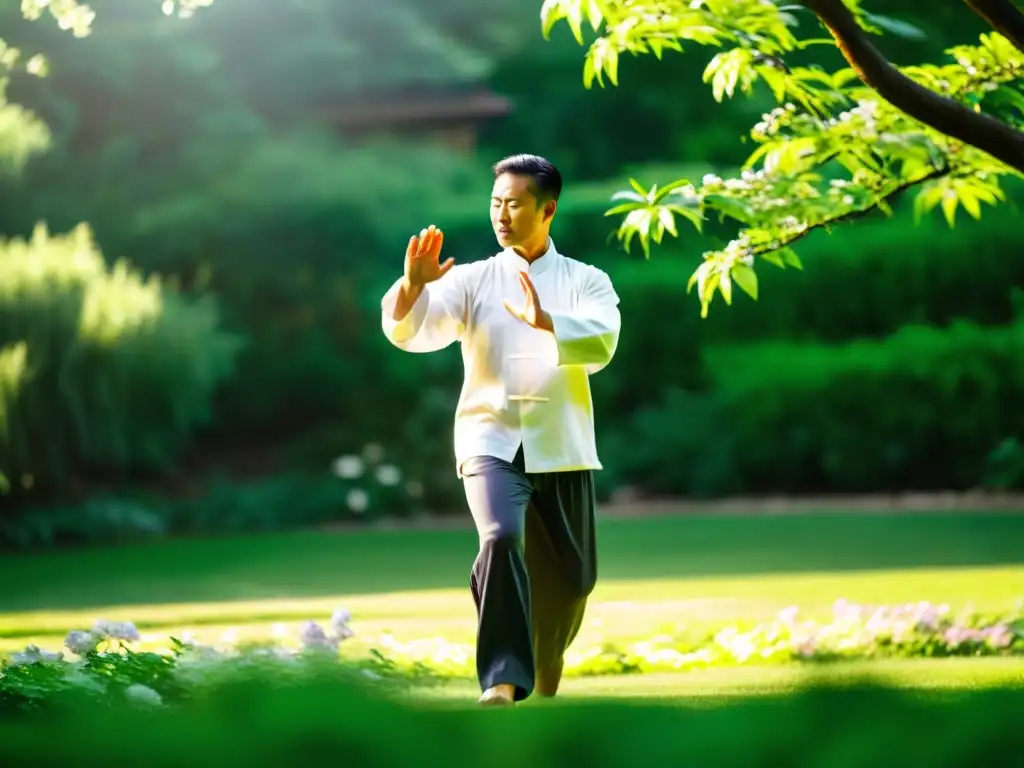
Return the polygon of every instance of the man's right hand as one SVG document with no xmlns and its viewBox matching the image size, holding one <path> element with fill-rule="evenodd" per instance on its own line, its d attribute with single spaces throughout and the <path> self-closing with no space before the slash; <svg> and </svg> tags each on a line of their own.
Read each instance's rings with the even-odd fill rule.
<svg viewBox="0 0 1024 768">
<path fill-rule="evenodd" d="M 418 236 L 414 236 L 410 239 L 405 257 L 404 274 L 405 287 L 419 293 L 424 286 L 441 278 L 454 266 L 454 258 L 449 258 L 443 264 L 439 260 L 444 234 L 432 224 L 430 227 L 422 230 Z"/>
<path fill-rule="evenodd" d="M 441 264 L 439 258 L 443 240 L 443 233 L 432 225 L 417 236 L 413 236 L 409 242 L 405 258 L 404 275 L 396 301 L 392 316 L 395 321 L 400 321 L 406 317 L 420 296 L 426 285 L 441 278 L 454 266 L 454 258 L 450 258 Z"/>
</svg>

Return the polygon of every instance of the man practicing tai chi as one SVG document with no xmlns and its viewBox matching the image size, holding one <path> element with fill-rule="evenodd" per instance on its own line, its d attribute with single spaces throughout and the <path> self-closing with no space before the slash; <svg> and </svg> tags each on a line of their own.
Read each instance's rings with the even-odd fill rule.
<svg viewBox="0 0 1024 768">
<path fill-rule="evenodd" d="M 455 341 L 461 342 L 465 379 L 456 411 L 454 439 L 457 469 L 479 534 L 480 548 L 469 579 L 478 617 L 477 670 L 485 705 L 511 705 L 536 691 L 543 696 L 554 696 L 561 680 L 564 654 L 581 626 L 587 599 L 596 583 L 595 496 L 593 470 L 601 469 L 596 450 L 593 410 L 588 377 L 608 365 L 616 349 L 620 327 L 618 298 L 605 272 L 560 254 L 548 234 L 563 185 L 559 171 L 544 158 L 519 154 L 496 163 L 490 209 L 492 227 L 503 250 L 489 259 L 456 266 L 452 258 L 440 262 L 443 234 L 432 226 L 409 240 L 403 275 L 382 298 L 382 327 L 388 339 L 400 349 L 418 353 L 440 350 Z"/>
</svg>

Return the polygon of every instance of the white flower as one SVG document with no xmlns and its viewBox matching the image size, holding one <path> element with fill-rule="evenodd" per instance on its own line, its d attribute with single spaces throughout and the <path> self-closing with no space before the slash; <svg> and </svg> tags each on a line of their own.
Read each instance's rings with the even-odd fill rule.
<svg viewBox="0 0 1024 768">
<path fill-rule="evenodd" d="M 378 463 L 383 457 L 384 452 L 383 447 L 375 443 L 371 443 L 364 447 L 363 455 L 368 462 L 373 463 Z"/>
<path fill-rule="evenodd" d="M 798 606 L 790 606 L 781 610 L 778 615 L 778 620 L 782 623 L 788 626 L 794 625 L 799 611 Z"/>
<path fill-rule="evenodd" d="M 105 620 L 98 620 L 93 627 L 93 633 L 99 635 L 100 639 L 112 639 L 130 642 L 138 641 L 140 637 L 138 630 L 132 622 L 117 622 Z"/>
<path fill-rule="evenodd" d="M 158 706 L 163 703 L 162 698 L 158 692 L 147 686 L 136 683 L 128 687 L 125 691 L 125 695 L 128 700 L 137 703 L 152 706 Z"/>
<path fill-rule="evenodd" d="M 336 639 L 340 641 L 355 636 L 349 625 L 351 618 L 351 613 L 348 609 L 342 608 L 338 608 L 333 614 L 331 620 L 331 629 Z"/>
<path fill-rule="evenodd" d="M 236 644 L 238 640 L 238 632 L 237 628 L 231 627 L 222 632 L 218 640 L 222 643 L 232 645 Z"/>
<path fill-rule="evenodd" d="M 363 461 L 359 456 L 350 455 L 346 455 L 335 460 L 332 468 L 335 475 L 340 478 L 345 479 L 355 479 L 361 476 L 364 470 Z"/>
<path fill-rule="evenodd" d="M 306 650 L 330 650 L 336 652 L 338 644 L 337 640 L 328 636 L 322 627 L 315 621 L 310 620 L 303 624 L 300 634 L 300 638 Z"/>
<path fill-rule="evenodd" d="M 352 614 L 347 608 L 339 607 L 333 612 L 331 621 L 332 626 L 341 625 L 346 625 L 352 620 Z"/>
<path fill-rule="evenodd" d="M 346 501 L 347 505 L 351 511 L 358 514 L 366 511 L 369 505 L 369 497 L 365 490 L 354 488 L 347 493 Z"/>
<path fill-rule="evenodd" d="M 79 656 L 84 656 L 94 651 L 101 639 L 97 634 L 88 631 L 74 630 L 69 632 L 65 639 L 65 646 L 73 653 Z"/>
<path fill-rule="evenodd" d="M 390 464 L 382 464 L 377 469 L 375 474 L 377 480 L 381 485 L 390 487 L 395 486 L 401 481 L 401 474 L 398 468 Z"/>
<path fill-rule="evenodd" d="M 23 652 L 12 655 L 10 662 L 11 666 L 16 666 L 29 665 L 37 663 L 57 662 L 63 660 L 65 654 L 58 652 L 51 652 L 43 650 L 34 645 L 29 644 Z"/>
</svg>

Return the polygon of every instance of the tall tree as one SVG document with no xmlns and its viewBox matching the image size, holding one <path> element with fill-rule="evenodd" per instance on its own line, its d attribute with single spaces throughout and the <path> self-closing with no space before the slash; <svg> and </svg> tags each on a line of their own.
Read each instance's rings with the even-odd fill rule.
<svg viewBox="0 0 1024 768">
<path fill-rule="evenodd" d="M 917 217 L 939 207 L 952 227 L 959 207 L 978 219 L 982 205 L 1006 200 L 1000 177 L 1024 175 L 1024 15 L 1011 0 L 964 0 L 992 29 L 975 44 L 949 48 L 950 61 L 897 68 L 872 43 L 872 34 L 914 31 L 897 21 L 869 13 L 858 0 L 799 0 L 785 4 L 771 0 L 545 0 L 541 14 L 545 37 L 560 22 L 566 23 L 582 46 L 587 22 L 596 34 L 586 53 L 583 76 L 586 87 L 617 83 L 619 58 L 624 54 L 661 56 L 689 44 L 721 47 L 703 73 L 717 101 L 752 92 L 758 83 L 769 89 L 779 104 L 749 132 L 756 145 L 739 178 L 708 176 L 698 182 L 682 179 L 648 188 L 635 180 L 608 215 L 625 214 L 617 233 L 627 250 L 635 239 L 649 258 L 651 245 L 677 233 L 677 216 L 700 228 L 709 210 L 737 222 L 739 233 L 724 249 L 705 252 L 688 285 L 697 287 L 703 317 L 717 294 L 730 304 L 734 285 L 757 299 L 757 258 L 781 267 L 801 265 L 792 245 L 814 231 L 862 217 L 877 209 L 890 214 L 893 199 L 914 188 Z M 847 65 L 832 72 L 817 63 L 799 67 L 791 62 L 816 45 L 837 48 Z M 810 36 L 796 36 L 810 21 Z"/>
</svg>

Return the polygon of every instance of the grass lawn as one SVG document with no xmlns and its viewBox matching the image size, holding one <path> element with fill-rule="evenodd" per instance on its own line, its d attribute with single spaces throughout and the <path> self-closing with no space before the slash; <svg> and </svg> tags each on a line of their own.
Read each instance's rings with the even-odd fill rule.
<svg viewBox="0 0 1024 768">
<path fill-rule="evenodd" d="M 227 631 L 240 638 L 268 637 L 277 623 L 291 630 L 308 618 L 325 619 L 337 605 L 346 605 L 354 614 L 352 652 L 359 652 L 384 631 L 401 641 L 440 636 L 452 642 L 472 643 L 475 616 L 468 590 L 468 574 L 476 546 L 474 533 L 463 530 L 342 533 L 300 533 L 164 542 L 144 546 L 5 556 L 0 561 L 0 651 L 19 649 L 30 641 L 57 650 L 67 629 L 88 627 L 98 617 L 135 620 L 142 631 L 161 635 L 189 628 L 201 639 L 215 639 Z M 578 643 L 626 642 L 664 631 L 692 630 L 768 618 L 787 605 L 797 605 L 810 616 L 827 617 L 836 598 L 877 604 L 927 600 L 988 611 L 1010 610 L 1024 594 L 1024 516 L 993 514 L 918 514 L 906 515 L 801 515 L 774 517 L 698 516 L 603 521 L 600 527 L 600 580 Z M 739 669 L 700 673 L 573 681 L 580 694 L 690 696 L 712 691 L 775 690 L 801 680 L 807 668 Z M 969 686 L 983 682 L 1024 681 L 1024 664 L 1000 659 L 883 663 L 870 668 L 909 684 Z"/>
</svg>

